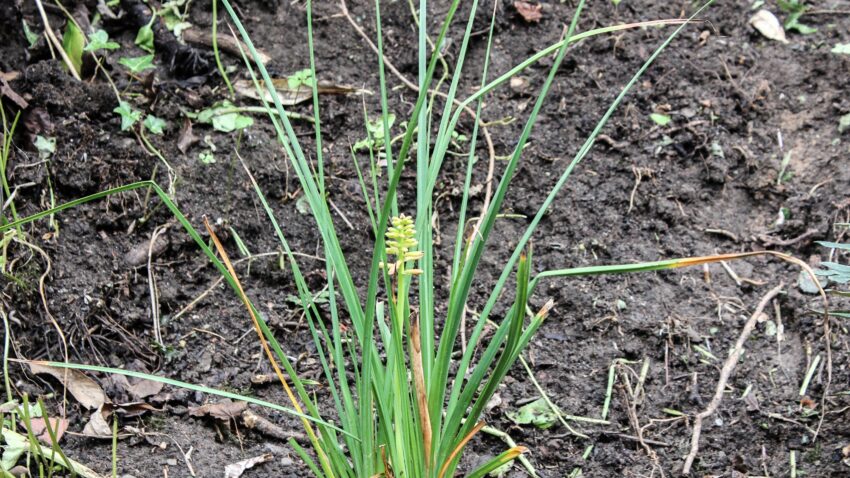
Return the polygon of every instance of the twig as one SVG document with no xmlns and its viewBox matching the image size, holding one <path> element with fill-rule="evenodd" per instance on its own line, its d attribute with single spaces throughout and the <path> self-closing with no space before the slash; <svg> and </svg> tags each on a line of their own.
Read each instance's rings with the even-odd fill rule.
<svg viewBox="0 0 850 478">
<path fill-rule="evenodd" d="M 50 26 L 46 13 L 42 4 L 41 0 L 34 0 L 44 25 L 45 33 L 50 41 L 57 49 L 63 61 L 74 78 L 79 81 L 82 81 L 80 76 L 58 39 Z"/>
<path fill-rule="evenodd" d="M 781 281 L 778 286 L 768 292 L 759 303 L 754 312 L 745 324 L 734 348 L 722 367 L 714 396 L 707 407 L 695 417 L 690 451 L 686 458 L 682 471 L 684 475 L 688 475 L 699 450 L 699 442 L 702 426 L 702 421 L 714 413 L 721 403 L 726 385 L 744 350 L 744 344 L 755 327 L 765 307 L 772 300 L 781 292 L 785 285 Z"/>
<path fill-rule="evenodd" d="M 765 246 L 788 246 L 793 245 L 821 232 L 817 228 L 812 228 L 796 237 L 785 240 L 773 238 L 765 234 L 759 235 L 758 238 Z"/>
<path fill-rule="evenodd" d="M 703 232 L 720 235 L 728 238 L 735 242 L 739 241 L 737 235 L 730 231 L 724 229 L 714 228 L 708 228 L 703 230 L 705 231 Z"/>
<path fill-rule="evenodd" d="M 308 443 L 308 439 L 306 435 L 299 431 L 284 429 L 266 418 L 256 414 L 249 409 L 243 411 L 241 416 L 244 424 L 247 428 L 255 430 L 264 435 L 284 441 L 293 439 L 301 443 Z"/>
<path fill-rule="evenodd" d="M 149 284 L 151 307 L 151 315 L 153 323 L 153 329 L 154 339 L 159 346 L 164 348 L 164 343 L 162 338 L 160 320 L 159 294 L 156 285 L 156 281 L 152 262 L 154 246 L 159 236 L 164 233 L 168 226 L 156 227 L 152 233 L 148 250 L 147 271 Z"/>
<path fill-rule="evenodd" d="M 213 44 L 213 37 L 211 33 L 204 31 L 200 31 L 193 29 L 183 30 L 183 38 L 185 42 L 193 44 L 200 45 L 212 48 Z M 240 47 L 245 50 L 248 49 L 244 42 L 235 38 L 224 36 L 217 39 L 219 49 L 241 59 Z M 271 60 L 270 56 L 263 51 L 257 50 L 260 59 L 263 64 L 268 64 Z"/>
<path fill-rule="evenodd" d="M 647 455 L 651 460 L 655 469 L 659 471 L 662 478 L 666 476 L 660 464 L 656 453 L 643 438 L 643 429 L 640 425 L 635 402 L 637 397 L 633 394 L 630 401 L 630 391 L 628 391 L 626 386 L 627 380 L 623 380 L 623 384 L 618 387 L 621 393 L 621 397 L 624 403 L 626 409 L 630 424 L 636 435 L 637 440 Z M 626 372 L 620 369 L 621 377 L 624 378 Z"/>
</svg>

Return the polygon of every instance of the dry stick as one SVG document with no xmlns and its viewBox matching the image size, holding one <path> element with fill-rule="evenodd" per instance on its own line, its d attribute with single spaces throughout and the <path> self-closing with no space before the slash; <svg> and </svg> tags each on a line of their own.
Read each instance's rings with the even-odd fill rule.
<svg viewBox="0 0 850 478">
<path fill-rule="evenodd" d="M 643 437 L 643 429 L 640 425 L 637 413 L 635 401 L 636 397 L 632 395 L 632 400 L 629 399 L 630 392 L 626 391 L 626 386 L 621 384 L 618 387 L 621 393 L 621 397 L 628 416 L 629 422 L 636 435 L 636 439 L 652 462 L 654 469 L 659 471 L 662 478 L 667 478 L 659 463 L 658 457 L 654 450 L 647 444 Z M 623 374 L 622 369 L 619 373 Z"/>
<path fill-rule="evenodd" d="M 236 57 L 241 59 L 240 47 L 244 50 L 249 49 L 242 41 L 232 37 L 222 36 L 217 39 L 219 49 Z M 210 32 L 188 29 L 183 32 L 183 40 L 188 43 L 205 46 L 211 48 L 213 44 L 213 38 Z M 259 56 L 261 61 L 264 65 L 269 63 L 271 59 L 269 55 L 263 51 L 257 50 Z"/>
<path fill-rule="evenodd" d="M 151 235 L 148 251 L 147 270 L 149 282 L 149 286 L 151 307 L 151 315 L 153 323 L 153 329 L 154 339 L 157 344 L 164 349 L 164 344 L 161 332 L 160 317 L 159 295 L 156 283 L 155 274 L 153 268 L 153 251 L 155 244 L 158 239 L 166 230 L 168 225 L 155 228 Z"/>
<path fill-rule="evenodd" d="M 68 346 L 66 337 L 60 325 L 50 311 L 46 295 L 45 282 L 51 271 L 52 267 L 52 263 L 48 254 L 41 248 L 27 241 L 22 238 L 18 237 L 13 240 L 39 253 L 44 259 L 46 263 L 45 272 L 39 277 L 39 293 L 42 300 L 42 305 L 46 315 L 57 332 L 62 344 L 63 356 L 65 362 L 69 362 Z M 62 416 L 65 417 L 66 413 L 65 406 L 67 402 L 67 387 L 63 387 Z M 68 379 L 68 370 L 62 373 L 64 376 L 63 383 L 67 383 Z"/>
<path fill-rule="evenodd" d="M 49 39 L 58 50 L 63 61 L 74 78 L 79 81 L 82 81 L 71 60 L 68 56 L 58 39 L 55 35 L 50 26 L 46 13 L 42 4 L 41 0 L 34 0 L 44 25 L 45 33 Z"/>
<path fill-rule="evenodd" d="M 252 323 L 267 357 L 293 406 L 298 413 L 305 414 L 295 395 L 287 383 L 260 327 L 259 321 L 249 300 L 242 286 L 225 250 L 206 217 L 204 217 L 204 225 L 221 257 L 224 264 L 232 278 L 241 300 L 248 310 Z M 316 452 L 319 459 L 323 464 L 327 463 L 328 458 L 318 442 L 318 438 L 310 422 L 302 415 L 301 421 Z"/>
<path fill-rule="evenodd" d="M 726 385 L 744 350 L 743 346 L 756 325 L 766 305 L 779 294 L 785 286 L 783 281 L 778 286 L 771 290 L 762 298 L 754 312 L 746 323 L 736 343 L 734 348 L 722 367 L 714 396 L 705 410 L 695 416 L 690 452 L 686 458 L 682 471 L 684 475 L 688 474 L 699 450 L 699 441 L 703 420 L 713 414 L 721 403 Z"/>
</svg>

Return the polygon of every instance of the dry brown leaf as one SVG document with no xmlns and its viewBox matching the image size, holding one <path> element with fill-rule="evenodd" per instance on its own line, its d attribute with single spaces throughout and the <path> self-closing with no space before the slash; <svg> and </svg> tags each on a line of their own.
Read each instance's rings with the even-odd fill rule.
<svg viewBox="0 0 850 478">
<path fill-rule="evenodd" d="M 789 43 L 786 38 L 784 29 L 774 14 L 767 10 L 764 9 L 760 10 L 750 18 L 749 23 L 764 36 L 769 39 L 782 42 L 783 43 Z"/>
<path fill-rule="evenodd" d="M 192 124 L 189 118 L 184 118 L 184 122 L 178 139 L 177 146 L 181 153 L 186 154 L 190 147 L 200 141 L 200 138 L 193 134 Z"/>
<path fill-rule="evenodd" d="M 45 418 L 32 418 L 30 421 L 30 425 L 32 432 L 37 438 L 40 441 L 46 445 L 52 445 L 53 441 L 46 426 L 48 422 Z M 49 418 L 50 427 L 56 438 L 57 444 L 61 439 L 68 427 L 68 419 L 58 418 Z"/>
<path fill-rule="evenodd" d="M 85 436 L 97 438 L 112 438 L 112 430 L 106 418 L 111 414 L 111 409 L 108 409 L 105 416 L 103 407 L 100 407 L 92 414 L 88 422 L 85 426 L 82 433 Z"/>
<path fill-rule="evenodd" d="M 536 4 L 523 0 L 516 0 L 513 5 L 522 18 L 527 22 L 534 22 L 536 23 L 540 21 L 542 17 L 542 4 Z"/>
<path fill-rule="evenodd" d="M 128 418 L 140 416 L 150 411 L 162 411 L 145 402 L 131 402 L 129 403 L 123 403 L 111 406 L 115 409 L 115 411 L 122 416 Z"/>
<path fill-rule="evenodd" d="M 246 470 L 263 463 L 271 461 L 274 457 L 270 452 L 265 454 L 230 464 L 225 467 L 225 478 L 239 478 Z"/>
<path fill-rule="evenodd" d="M 197 407 L 189 407 L 189 415 L 197 417 L 209 416 L 221 420 L 226 421 L 239 417 L 243 411 L 247 408 L 247 403 L 242 401 L 234 402 L 229 399 L 226 399 L 218 403 L 208 404 Z"/>
<path fill-rule="evenodd" d="M 130 393 L 138 399 L 143 399 L 157 394 L 163 389 L 164 383 L 156 381 L 146 380 L 143 379 L 131 385 Z"/>
<path fill-rule="evenodd" d="M 37 363 L 29 363 L 32 373 L 51 375 L 63 384 L 71 395 L 82 405 L 88 409 L 99 409 L 107 400 L 106 395 L 98 384 L 81 372 L 77 370 L 59 368 Z"/>
<path fill-rule="evenodd" d="M 277 92 L 282 105 L 289 106 L 299 104 L 312 98 L 312 88 L 306 85 L 302 85 L 296 88 L 289 88 L 288 82 L 288 78 L 273 78 L 272 82 Z M 355 94 L 372 94 L 366 90 L 359 89 L 355 87 L 346 85 L 338 85 L 326 82 L 320 81 L 317 88 L 319 95 L 330 94 L 342 95 Z M 242 96 L 257 100 L 261 99 L 251 80 L 238 80 L 233 85 L 236 92 Z M 273 100 L 268 92 L 264 89 L 262 90 L 266 100 L 271 104 Z M 259 80 L 260 88 L 264 88 L 264 81 Z"/>
</svg>

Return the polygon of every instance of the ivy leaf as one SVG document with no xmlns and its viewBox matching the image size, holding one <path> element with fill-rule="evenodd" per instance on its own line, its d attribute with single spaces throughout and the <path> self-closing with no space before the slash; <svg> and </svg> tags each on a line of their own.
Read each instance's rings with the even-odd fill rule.
<svg viewBox="0 0 850 478">
<path fill-rule="evenodd" d="M 181 12 L 180 9 L 186 1 L 184 0 L 173 0 L 163 3 L 158 16 L 163 19 L 166 28 L 172 32 L 178 39 L 182 39 L 182 33 L 185 29 L 189 28 L 193 25 L 187 21 L 188 15 Z"/>
<path fill-rule="evenodd" d="M 226 100 L 216 104 L 212 107 L 198 112 L 197 120 L 203 123 L 211 123 L 216 130 L 224 132 L 231 132 L 239 129 L 243 129 L 253 125 L 253 119 L 249 116 L 241 114 L 237 111 L 237 107 L 229 101 Z"/>
<path fill-rule="evenodd" d="M 16 433 L 3 433 L 4 442 L 1 465 L 3 470 L 9 470 L 13 468 L 23 453 L 29 450 L 29 443 L 23 436 Z"/>
<path fill-rule="evenodd" d="M 45 137 L 37 134 L 34 145 L 39 154 L 39 158 L 42 160 L 48 159 L 55 153 L 56 147 L 56 139 L 52 137 Z"/>
<path fill-rule="evenodd" d="M 147 130 L 154 134 L 159 135 L 163 135 L 166 124 L 164 120 L 153 115 L 147 115 L 143 123 L 143 124 Z"/>
<path fill-rule="evenodd" d="M 82 33 L 73 22 L 67 22 L 63 36 L 62 48 L 68 56 L 73 67 L 78 74 L 81 70 L 82 64 L 82 57 L 85 41 L 85 39 Z"/>
<path fill-rule="evenodd" d="M 118 60 L 120 64 L 127 67 L 132 73 L 137 74 L 148 69 L 152 69 L 156 67 L 152 65 L 154 54 L 150 54 L 139 57 L 122 57 Z"/>
<path fill-rule="evenodd" d="M 83 51 L 90 52 L 94 52 L 100 50 L 114 50 L 120 48 L 119 44 L 110 40 L 107 32 L 101 29 L 95 32 L 90 34 L 88 38 L 89 42 L 85 47 Z"/>
<path fill-rule="evenodd" d="M 121 117 L 121 130 L 126 131 L 133 127 L 133 125 L 141 118 L 141 112 L 132 108 L 128 102 L 121 101 L 118 107 L 113 110 L 113 112 L 119 114 Z"/>
<path fill-rule="evenodd" d="M 154 53 L 154 36 L 151 24 L 148 24 L 141 27 L 138 31 L 137 35 L 135 39 L 135 44 L 141 48 L 149 53 Z"/>
<path fill-rule="evenodd" d="M 366 128 L 368 133 L 368 137 L 357 142 L 353 146 L 353 150 L 357 152 L 365 150 L 377 150 L 384 146 L 385 142 L 385 135 L 382 118 L 378 118 L 374 121 L 367 121 Z M 396 119 L 395 114 L 389 114 L 387 117 L 388 128 L 391 129 Z"/>
<path fill-rule="evenodd" d="M 783 25 L 785 30 L 790 31 L 792 30 L 804 35 L 815 33 L 818 29 L 806 25 L 799 22 L 800 17 L 805 13 L 808 8 L 809 7 L 799 0 L 779 0 L 778 4 L 781 10 L 789 15 Z"/>
<path fill-rule="evenodd" d="M 650 117 L 652 121 L 661 126 L 667 126 L 671 121 L 671 117 L 667 115 L 658 113 L 651 113 Z"/>
</svg>

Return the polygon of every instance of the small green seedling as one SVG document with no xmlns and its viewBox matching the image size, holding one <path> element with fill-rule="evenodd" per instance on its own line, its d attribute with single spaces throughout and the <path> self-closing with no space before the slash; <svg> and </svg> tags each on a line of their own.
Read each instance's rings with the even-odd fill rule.
<svg viewBox="0 0 850 478">
<path fill-rule="evenodd" d="M 163 2 L 160 9 L 155 13 L 158 17 L 162 18 L 167 29 L 173 33 L 178 39 L 181 38 L 182 32 L 193 25 L 188 22 L 188 11 L 190 0 L 170 0 L 172 1 Z M 180 10 L 181 6 L 183 9 L 182 13 Z"/>
<path fill-rule="evenodd" d="M 143 50 L 151 54 L 154 54 L 154 35 L 152 25 L 157 16 L 153 16 L 150 22 L 139 29 L 135 41 L 136 45 Z"/>
<path fill-rule="evenodd" d="M 88 44 L 85 46 L 84 51 L 89 52 L 95 52 L 101 50 L 114 50 L 120 48 L 120 45 L 116 42 L 110 41 L 107 32 L 101 29 L 90 34 L 88 38 L 89 40 Z"/>
<path fill-rule="evenodd" d="M 199 153 L 198 158 L 202 163 L 207 164 L 211 164 L 216 162 L 213 152 L 209 150 L 206 150 Z"/>
<path fill-rule="evenodd" d="M 130 104 L 124 101 L 120 101 L 119 106 L 112 111 L 121 117 L 121 130 L 124 131 L 130 130 L 141 117 L 142 113 L 139 111 L 132 108 Z"/>
<path fill-rule="evenodd" d="M 143 123 L 144 127 L 153 134 L 160 135 L 164 134 L 164 130 L 166 126 L 166 122 L 164 120 L 153 115 L 147 115 Z"/>
<path fill-rule="evenodd" d="M 360 140 L 353 145 L 353 150 L 356 152 L 367 151 L 376 151 L 382 148 L 385 144 L 385 134 L 382 117 L 375 120 L 366 122 L 367 138 Z M 394 114 L 388 114 L 387 119 L 388 129 L 391 129 L 395 121 L 396 117 Z"/>
<path fill-rule="evenodd" d="M 251 117 L 240 113 L 241 109 L 229 101 L 225 100 L 215 104 L 211 107 L 201 111 L 195 116 L 199 122 L 212 125 L 216 130 L 223 132 L 230 132 L 252 126 L 255 123 Z"/>
<path fill-rule="evenodd" d="M 837 54 L 841 54 L 850 55 L 850 43 L 837 43 L 830 52 Z"/>
<path fill-rule="evenodd" d="M 146 70 L 156 68 L 153 64 L 154 54 L 150 54 L 138 57 L 121 57 L 118 63 L 128 68 L 131 73 L 138 74 Z"/>
<path fill-rule="evenodd" d="M 507 417 L 515 423 L 519 425 L 533 425 L 541 429 L 547 429 L 557 423 L 557 416 L 542 397 L 521 407 L 517 410 L 507 412 Z"/>
<path fill-rule="evenodd" d="M 670 116 L 664 114 L 658 113 L 650 113 L 650 119 L 658 125 L 663 127 L 668 125 L 672 120 Z"/>
<path fill-rule="evenodd" d="M 290 90 L 295 90 L 303 86 L 310 87 L 314 86 L 314 79 L 310 69 L 303 69 L 287 77 L 287 85 Z"/>
<path fill-rule="evenodd" d="M 48 159 L 55 153 L 56 149 L 56 139 L 53 137 L 45 137 L 37 134 L 34 144 L 35 147 L 38 152 L 40 160 L 44 160 Z"/>
<path fill-rule="evenodd" d="M 805 14 L 809 7 L 803 1 L 797 0 L 779 0 L 778 4 L 781 10 L 789 15 L 784 23 L 784 29 L 787 31 L 796 31 L 801 34 L 806 35 L 814 33 L 819 29 L 808 26 L 799 22 L 800 17 Z"/>
</svg>

